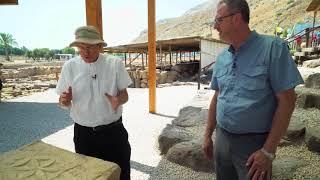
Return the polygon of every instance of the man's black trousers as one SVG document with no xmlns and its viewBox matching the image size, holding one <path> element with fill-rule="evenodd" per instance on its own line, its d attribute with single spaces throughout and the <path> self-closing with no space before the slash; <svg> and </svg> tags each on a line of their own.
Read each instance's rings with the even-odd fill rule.
<svg viewBox="0 0 320 180">
<path fill-rule="evenodd" d="M 128 139 L 128 134 L 122 123 L 121 117 L 119 120 L 109 125 L 99 126 L 95 128 L 82 126 L 76 123 L 75 122 L 74 129 L 74 138 L 75 150 L 77 153 L 113 162 L 119 165 L 121 169 L 121 173 L 120 180 L 130 180 L 130 164 L 131 148 Z"/>
</svg>

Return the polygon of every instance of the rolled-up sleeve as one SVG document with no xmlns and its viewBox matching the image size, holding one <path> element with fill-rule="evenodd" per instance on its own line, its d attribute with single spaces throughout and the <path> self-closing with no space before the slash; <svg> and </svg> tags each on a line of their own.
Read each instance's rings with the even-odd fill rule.
<svg viewBox="0 0 320 180">
<path fill-rule="evenodd" d="M 62 68 L 60 76 L 55 90 L 58 95 L 62 94 L 61 93 L 66 91 L 70 85 L 68 74 L 69 74 L 68 63 L 65 63 Z"/>
<path fill-rule="evenodd" d="M 271 57 L 269 73 L 270 80 L 271 86 L 274 92 L 278 93 L 282 91 L 294 88 L 298 85 L 304 83 L 304 82 L 301 76 L 293 59 L 292 58 L 286 43 L 285 43 L 278 39 L 275 39 L 272 45 L 271 53 Z"/>
<path fill-rule="evenodd" d="M 128 88 L 129 85 L 132 84 L 132 81 L 126 69 L 125 68 L 124 64 L 120 61 L 122 60 L 117 60 L 118 71 L 117 76 L 117 82 L 116 80 L 118 90 L 124 90 L 122 89 Z"/>
</svg>

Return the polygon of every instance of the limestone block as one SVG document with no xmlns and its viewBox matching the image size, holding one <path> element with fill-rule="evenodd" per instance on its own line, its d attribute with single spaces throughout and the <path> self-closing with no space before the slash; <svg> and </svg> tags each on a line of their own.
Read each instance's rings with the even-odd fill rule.
<svg viewBox="0 0 320 180">
<path fill-rule="evenodd" d="M 140 78 L 136 78 L 138 79 L 134 79 L 135 88 L 140 88 L 141 86 L 141 82 Z"/>
<path fill-rule="evenodd" d="M 167 83 L 171 83 L 177 80 L 178 78 L 178 74 L 179 76 L 178 72 L 174 71 L 169 71 L 168 74 L 168 76 L 166 80 Z"/>
<path fill-rule="evenodd" d="M 159 82 L 161 84 L 166 83 L 167 78 L 168 76 L 168 72 L 167 71 L 163 71 L 160 73 Z"/>
<path fill-rule="evenodd" d="M 142 77 L 142 71 L 138 69 L 139 70 L 136 70 L 135 74 L 136 72 L 136 77 L 137 79 L 141 79 Z"/>
<path fill-rule="evenodd" d="M 147 84 L 148 82 L 148 80 L 147 79 L 143 79 L 142 78 L 141 83 Z"/>
<path fill-rule="evenodd" d="M 45 143 L 41 141 L 37 141 L 16 150 L 7 152 L 0 155 L 0 179 L 12 180 L 21 179 L 48 179 L 71 180 L 85 179 L 118 180 L 120 176 L 120 169 L 118 165 L 114 163 L 70 152 Z"/>
<path fill-rule="evenodd" d="M 143 79 L 147 79 L 148 77 L 148 71 L 144 70 L 146 71 L 142 71 L 141 78 Z"/>
<path fill-rule="evenodd" d="M 147 84 L 143 83 L 141 83 L 140 87 L 143 88 L 147 88 L 148 87 Z"/>
</svg>

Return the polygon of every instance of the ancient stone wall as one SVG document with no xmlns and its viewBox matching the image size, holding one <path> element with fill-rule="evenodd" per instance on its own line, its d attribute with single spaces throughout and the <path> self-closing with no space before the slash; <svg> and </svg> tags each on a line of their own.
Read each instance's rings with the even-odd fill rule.
<svg viewBox="0 0 320 180">
<path fill-rule="evenodd" d="M 29 95 L 36 92 L 41 92 L 50 88 L 55 88 L 58 78 L 58 76 L 61 71 L 61 66 L 33 66 L 31 67 L 22 67 L 20 68 L 12 67 L 13 69 L 7 67 L 1 69 L 1 74 L 0 78 L 2 79 L 3 83 L 2 95 L 2 99 L 5 100 L 11 99 L 16 97 Z"/>
<path fill-rule="evenodd" d="M 139 70 L 128 70 L 128 72 L 133 82 L 134 83 L 130 86 L 132 87 L 137 88 L 147 88 L 148 86 L 148 70 L 143 70 L 137 69 Z M 175 71 L 161 71 L 157 69 L 156 74 L 156 83 L 158 84 L 171 83 L 175 81 L 179 78 L 179 74 Z"/>
</svg>

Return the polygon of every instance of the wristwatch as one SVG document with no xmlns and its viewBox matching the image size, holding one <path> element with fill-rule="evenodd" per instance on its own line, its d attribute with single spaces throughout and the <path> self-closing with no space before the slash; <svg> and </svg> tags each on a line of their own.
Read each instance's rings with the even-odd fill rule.
<svg viewBox="0 0 320 180">
<path fill-rule="evenodd" d="M 261 151 L 269 160 L 273 161 L 274 160 L 276 156 L 275 153 L 271 153 L 267 151 L 263 148 L 262 147 Z"/>
</svg>

